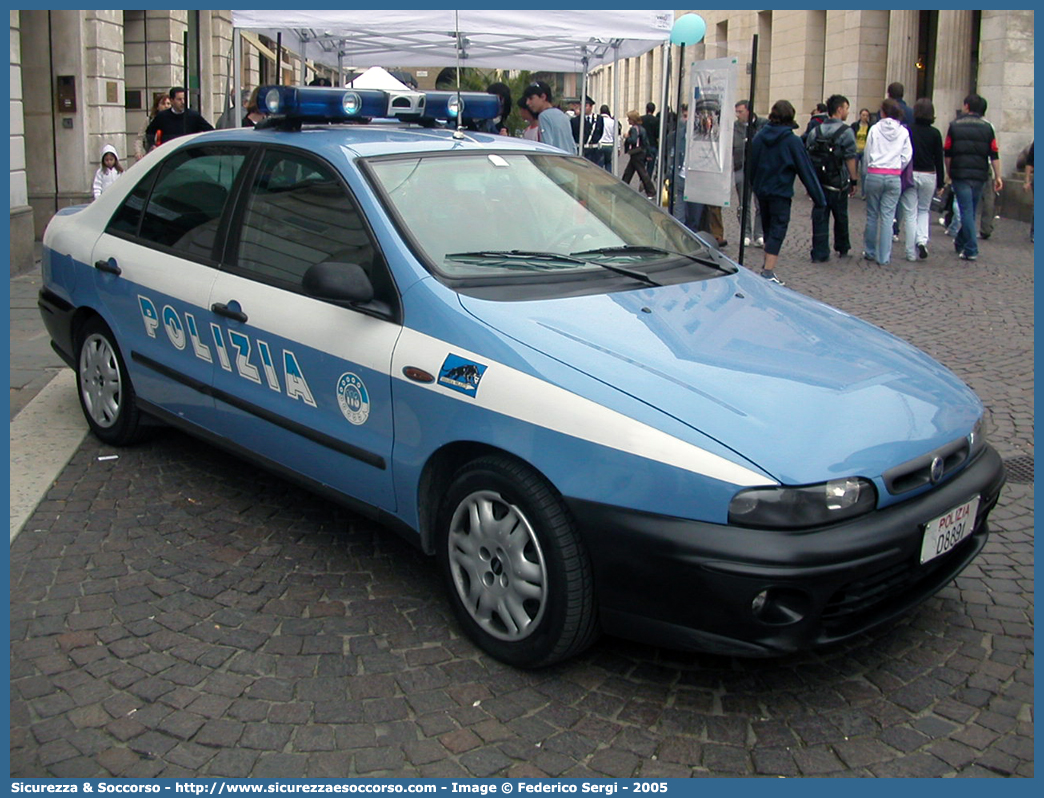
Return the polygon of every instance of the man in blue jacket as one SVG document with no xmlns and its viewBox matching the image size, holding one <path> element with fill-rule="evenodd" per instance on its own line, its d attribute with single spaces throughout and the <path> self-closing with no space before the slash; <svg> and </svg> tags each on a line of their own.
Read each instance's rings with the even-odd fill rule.
<svg viewBox="0 0 1044 798">
<path fill-rule="evenodd" d="M 751 164 L 753 188 L 761 207 L 765 234 L 765 258 L 761 276 L 779 284 L 784 284 L 774 273 L 780 249 L 786 234 L 790 218 L 795 176 L 800 178 L 817 208 L 825 208 L 827 201 L 808 154 L 799 136 L 794 134 L 795 109 L 789 101 L 779 100 L 773 106 L 768 117 L 769 123 L 753 139 L 751 154 Z"/>
</svg>

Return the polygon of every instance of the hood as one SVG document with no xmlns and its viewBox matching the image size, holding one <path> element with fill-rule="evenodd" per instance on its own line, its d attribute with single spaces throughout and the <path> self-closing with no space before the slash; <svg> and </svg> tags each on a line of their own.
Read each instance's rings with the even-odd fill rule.
<svg viewBox="0 0 1044 798">
<path fill-rule="evenodd" d="M 100 161 L 103 160 L 106 153 L 112 153 L 118 160 L 119 156 L 114 146 L 107 143 L 101 150 Z"/>
<path fill-rule="evenodd" d="M 879 477 L 885 470 L 968 434 L 983 408 L 975 395 L 948 370 L 912 346 L 875 327 L 797 293 L 774 286 L 743 268 L 735 275 L 659 288 L 532 302 L 496 302 L 461 296 L 463 307 L 494 329 L 637 399 L 713 439 L 785 484 L 806 484 L 847 476 Z"/>
<path fill-rule="evenodd" d="M 763 143 L 768 147 L 776 146 L 780 141 L 784 140 L 784 136 L 789 136 L 793 135 L 793 129 L 787 126 L 769 123 L 757 135 L 762 138 Z"/>
<path fill-rule="evenodd" d="M 898 121 L 889 117 L 887 117 L 877 122 L 875 127 L 878 131 L 877 135 L 890 142 L 898 140 L 903 130 L 903 125 Z"/>
</svg>

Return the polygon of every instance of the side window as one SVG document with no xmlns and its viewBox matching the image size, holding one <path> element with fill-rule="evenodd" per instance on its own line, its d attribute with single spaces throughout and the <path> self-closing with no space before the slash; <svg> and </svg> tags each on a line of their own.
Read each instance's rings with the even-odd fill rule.
<svg viewBox="0 0 1044 798">
<path fill-rule="evenodd" d="M 122 233 L 134 236 L 138 234 L 143 209 L 148 198 L 151 187 L 157 175 L 158 170 L 154 169 L 143 178 L 127 197 L 113 216 L 107 228 L 108 233 Z"/>
<path fill-rule="evenodd" d="M 219 223 L 236 178 L 248 153 L 246 147 L 208 146 L 190 149 L 172 156 L 163 165 L 142 216 L 139 237 L 146 241 L 175 249 L 183 256 L 206 259 L 211 257 Z"/>
<path fill-rule="evenodd" d="M 383 268 L 375 268 L 376 253 L 358 209 L 329 167 L 302 154 L 272 151 L 265 156 L 248 195 L 241 228 L 236 268 L 261 280 L 299 290 L 305 272 L 313 265 L 326 261 L 358 263 L 370 276 L 380 296 Z"/>
</svg>

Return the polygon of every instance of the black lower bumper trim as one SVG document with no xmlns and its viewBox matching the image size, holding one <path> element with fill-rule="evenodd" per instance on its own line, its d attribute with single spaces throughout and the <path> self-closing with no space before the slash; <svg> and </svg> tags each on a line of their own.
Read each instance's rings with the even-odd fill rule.
<svg viewBox="0 0 1044 798">
<path fill-rule="evenodd" d="M 988 535 L 987 516 L 996 503 L 1004 480 L 1004 467 L 997 453 L 988 446 L 971 464 L 934 490 L 833 527 L 798 532 L 749 529 L 655 515 L 568 498 L 593 564 L 602 626 L 607 633 L 669 647 L 750 656 L 778 655 L 837 642 L 889 621 L 930 597 L 960 573 L 982 548 Z M 947 554 L 921 566 L 920 550 L 925 524 L 977 495 L 982 497 L 973 534 Z M 780 605 L 764 610 L 764 596 Z"/>
</svg>

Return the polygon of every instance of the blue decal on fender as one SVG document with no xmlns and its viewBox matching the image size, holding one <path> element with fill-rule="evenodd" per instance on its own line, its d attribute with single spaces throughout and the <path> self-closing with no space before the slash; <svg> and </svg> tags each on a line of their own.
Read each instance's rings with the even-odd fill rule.
<svg viewBox="0 0 1044 798">
<path fill-rule="evenodd" d="M 353 373 L 345 373 L 339 378 L 336 390 L 339 407 L 347 420 L 354 425 L 361 425 L 367 420 L 370 410 L 370 403 L 367 390 L 362 380 Z"/>
<path fill-rule="evenodd" d="M 480 381 L 487 367 L 452 354 L 448 355 L 439 372 L 438 384 L 470 396 L 476 396 Z"/>
</svg>

